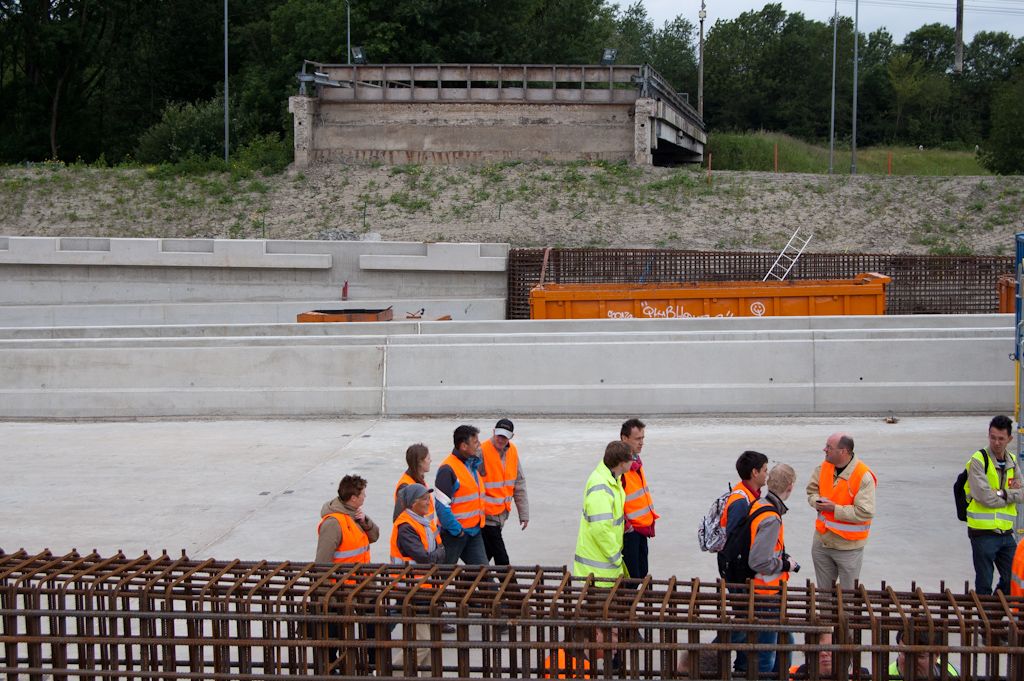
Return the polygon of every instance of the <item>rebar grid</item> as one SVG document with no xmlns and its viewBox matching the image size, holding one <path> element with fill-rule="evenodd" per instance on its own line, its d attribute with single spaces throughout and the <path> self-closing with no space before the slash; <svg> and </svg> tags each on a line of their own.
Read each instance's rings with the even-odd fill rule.
<svg viewBox="0 0 1024 681">
<path fill-rule="evenodd" d="M 775 649 L 780 656 L 779 672 L 762 678 L 786 679 L 793 652 L 806 656 L 809 679 L 821 679 L 817 652 L 831 651 L 837 678 L 859 678 L 862 665 L 884 671 L 899 652 L 936 654 L 945 679 L 946 661 L 958 664 L 962 679 L 1024 678 L 1024 639 L 1019 631 L 1016 611 L 1024 599 L 966 593 L 882 590 L 841 590 L 787 585 L 776 595 L 755 594 L 745 586 L 690 580 L 621 581 L 604 589 L 557 568 L 364 565 L 331 565 L 177 559 L 165 555 L 137 557 L 39 553 L 0 553 L 0 671 L 10 679 L 281 679 L 295 675 L 315 677 L 417 676 L 416 649 L 429 649 L 429 660 L 418 671 L 433 678 L 545 678 L 546 660 L 583 654 L 590 662 L 589 671 L 555 668 L 558 676 L 643 679 L 685 677 L 681 660 L 700 678 L 729 678 L 731 652 Z M 757 644 L 757 632 L 780 633 L 779 644 Z M 429 627 L 429 640 L 415 640 L 415 624 Z M 756 664 L 749 664 L 744 678 L 757 678 Z M 904 632 L 904 646 L 893 642 L 897 631 Z M 787 643 L 784 634 L 796 634 L 801 641 Z M 822 634 L 832 634 L 832 643 L 820 643 Z M 733 643 L 731 632 L 747 635 Z M 441 627 L 454 624 L 454 636 Z"/>
<path fill-rule="evenodd" d="M 778 256 L 778 252 L 732 252 L 632 249 L 551 249 L 546 259 L 544 249 L 512 249 L 509 258 L 507 317 L 511 319 L 530 319 L 529 292 L 541 279 L 541 270 L 546 260 L 545 283 L 655 283 L 709 281 L 760 281 Z M 805 253 L 797 260 L 787 278 L 791 280 L 850 279 L 864 272 L 877 272 L 892 278 L 886 289 L 886 314 L 970 314 L 999 312 L 998 278 L 1014 271 L 1013 256 L 951 256 Z"/>
</svg>

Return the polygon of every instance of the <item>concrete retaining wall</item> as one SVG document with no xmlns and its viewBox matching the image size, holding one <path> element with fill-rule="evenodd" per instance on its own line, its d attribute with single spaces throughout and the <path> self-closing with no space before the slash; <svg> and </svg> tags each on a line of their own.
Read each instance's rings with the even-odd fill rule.
<svg viewBox="0 0 1024 681">
<path fill-rule="evenodd" d="M 298 313 L 319 309 L 394 307 L 396 316 L 425 309 L 426 315 L 449 315 L 458 320 L 505 318 L 508 245 L 385 242 L 56 238 L 0 237 L 0 281 L 5 295 L 0 299 L 0 327 L 136 325 L 142 324 L 263 323 L 294 322 Z M 343 301 L 343 288 L 348 281 L 348 301 Z"/>
<path fill-rule="evenodd" d="M 714 413 L 840 414 L 1010 411 L 1013 407 L 1012 315 L 925 316 L 533 322 L 529 321 L 404 323 L 397 324 L 200 326 L 99 329 L 5 329 L 0 335 L 0 418 L 32 418 L 386 415 L 515 414 L 691 414 Z"/>
</svg>

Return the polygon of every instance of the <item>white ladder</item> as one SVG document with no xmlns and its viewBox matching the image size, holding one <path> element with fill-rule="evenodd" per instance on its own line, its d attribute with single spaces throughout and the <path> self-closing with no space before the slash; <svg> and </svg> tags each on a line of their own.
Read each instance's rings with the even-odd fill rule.
<svg viewBox="0 0 1024 681">
<path fill-rule="evenodd" d="M 797 228 L 790 240 L 776 259 L 772 266 L 762 281 L 767 281 L 770 277 L 780 281 L 785 279 L 813 236 L 813 233 L 807 236 L 806 239 L 799 238 L 800 229 Z"/>
</svg>

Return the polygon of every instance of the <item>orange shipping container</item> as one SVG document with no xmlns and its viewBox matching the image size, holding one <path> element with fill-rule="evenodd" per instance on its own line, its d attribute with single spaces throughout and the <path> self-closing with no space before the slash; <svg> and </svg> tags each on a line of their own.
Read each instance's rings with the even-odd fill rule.
<svg viewBox="0 0 1024 681">
<path fill-rule="evenodd" d="M 891 278 L 877 273 L 866 273 L 849 280 L 823 280 L 801 281 L 666 283 L 648 284 L 546 284 L 532 288 L 530 299 L 531 319 L 597 319 L 794 316 L 855 315 L 880 315 L 885 313 L 885 286 Z"/>
<path fill-rule="evenodd" d="M 999 303 L 998 312 L 1013 314 L 1016 312 L 1015 306 L 1016 300 L 1016 276 L 1012 275 L 1001 275 L 998 281 L 998 287 Z"/>
</svg>

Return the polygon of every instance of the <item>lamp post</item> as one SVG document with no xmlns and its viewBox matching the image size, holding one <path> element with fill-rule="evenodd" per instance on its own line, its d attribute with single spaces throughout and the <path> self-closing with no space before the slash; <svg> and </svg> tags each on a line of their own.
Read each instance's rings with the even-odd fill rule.
<svg viewBox="0 0 1024 681">
<path fill-rule="evenodd" d="M 831 108 L 830 127 L 830 153 L 829 176 L 833 174 L 834 147 L 835 119 L 836 76 L 837 48 L 838 8 L 838 0 L 835 0 L 834 21 L 833 63 L 832 78 Z"/>
<path fill-rule="evenodd" d="M 226 164 L 229 159 L 229 130 L 228 63 L 228 0 L 224 0 L 224 159 Z"/>
<path fill-rule="evenodd" d="M 699 45 L 698 83 L 698 113 L 699 117 L 703 118 L 703 61 L 704 37 L 703 24 L 706 17 L 705 4 L 702 0 L 701 9 L 699 13 L 700 32 Z"/>
<path fill-rule="evenodd" d="M 851 174 L 857 174 L 856 163 L 857 116 L 858 69 L 858 45 L 859 39 L 858 28 L 859 0 L 855 0 L 855 18 L 854 31 L 855 43 L 854 48 L 853 103 L 852 140 Z"/>
<path fill-rule="evenodd" d="M 349 0 L 345 0 L 347 8 L 347 64 L 351 66 L 351 31 L 350 8 L 350 4 Z"/>
</svg>

